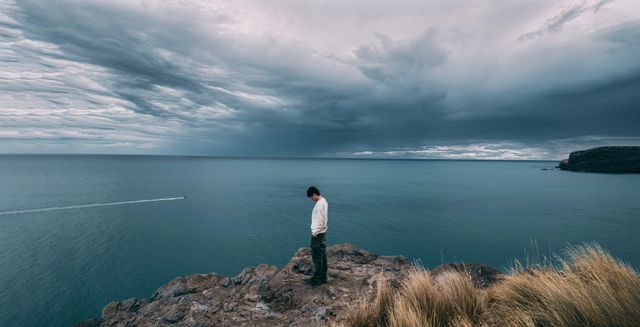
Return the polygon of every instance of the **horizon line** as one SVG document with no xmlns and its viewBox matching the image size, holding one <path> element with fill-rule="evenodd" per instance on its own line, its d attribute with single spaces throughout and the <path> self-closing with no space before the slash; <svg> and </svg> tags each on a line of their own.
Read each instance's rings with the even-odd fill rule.
<svg viewBox="0 0 640 327">
<path fill-rule="evenodd" d="M 181 157 L 204 158 L 231 159 L 254 159 L 309 160 L 317 159 L 326 160 L 410 160 L 417 161 L 421 160 L 436 161 L 514 161 L 555 162 L 563 159 L 502 159 L 480 158 L 417 158 L 409 157 L 405 158 L 399 157 L 339 157 L 307 156 L 271 156 L 249 155 L 212 155 L 190 154 L 156 154 L 106 153 L 0 153 L 0 156 L 121 156 L 144 157 Z"/>
</svg>

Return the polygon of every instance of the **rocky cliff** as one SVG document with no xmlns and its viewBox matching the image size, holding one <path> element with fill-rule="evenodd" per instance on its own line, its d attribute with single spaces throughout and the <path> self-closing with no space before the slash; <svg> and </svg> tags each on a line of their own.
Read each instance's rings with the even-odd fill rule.
<svg viewBox="0 0 640 327">
<path fill-rule="evenodd" d="M 607 147 L 599 147 L 581 151 L 572 152 L 568 159 L 562 160 L 557 167 L 563 170 L 577 171 L 611 173 L 640 173 L 640 146 L 609 146 Z"/>
<path fill-rule="evenodd" d="M 148 299 L 133 298 L 122 301 L 113 301 L 104 307 L 100 318 L 83 321 L 75 326 L 268 326 L 324 326 L 341 320 L 342 314 L 351 304 L 374 297 L 379 278 L 384 278 L 390 281 L 392 287 L 398 288 L 412 268 L 411 261 L 402 256 L 380 256 L 355 247 L 349 244 L 339 244 L 327 248 L 329 282 L 324 285 L 313 287 L 304 282 L 312 274 L 311 257 L 308 249 L 302 248 L 298 250 L 287 265 L 280 269 L 274 266 L 264 264 L 247 268 L 235 277 L 228 277 L 213 273 L 179 277 L 161 287 Z M 432 275 L 448 270 L 466 271 L 478 287 L 486 287 L 501 276 L 498 272 L 488 267 L 477 265 L 447 264 L 434 269 Z"/>
</svg>

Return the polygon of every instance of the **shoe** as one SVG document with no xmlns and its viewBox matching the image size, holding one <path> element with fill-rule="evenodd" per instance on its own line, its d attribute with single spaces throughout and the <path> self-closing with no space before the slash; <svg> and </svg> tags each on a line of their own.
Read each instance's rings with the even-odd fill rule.
<svg viewBox="0 0 640 327">
<path fill-rule="evenodd" d="M 326 278 L 321 278 L 320 281 L 321 284 L 325 284 L 328 283 L 328 279 L 325 277 Z"/>
<path fill-rule="evenodd" d="M 312 286 L 318 286 L 322 284 L 320 280 L 318 279 L 310 278 L 306 280 L 307 283 Z"/>
</svg>

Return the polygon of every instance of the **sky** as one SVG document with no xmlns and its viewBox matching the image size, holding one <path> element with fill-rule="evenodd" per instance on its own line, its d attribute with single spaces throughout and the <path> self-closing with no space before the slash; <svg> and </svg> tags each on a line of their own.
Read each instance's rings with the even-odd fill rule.
<svg viewBox="0 0 640 327">
<path fill-rule="evenodd" d="M 561 159 L 573 151 L 602 145 L 640 145 L 640 6 L 636 0 L 407 1 L 280 1 L 86 0 L 82 1 L 0 0 L 0 153 L 76 153 L 299 157 L 500 159 Z"/>
</svg>

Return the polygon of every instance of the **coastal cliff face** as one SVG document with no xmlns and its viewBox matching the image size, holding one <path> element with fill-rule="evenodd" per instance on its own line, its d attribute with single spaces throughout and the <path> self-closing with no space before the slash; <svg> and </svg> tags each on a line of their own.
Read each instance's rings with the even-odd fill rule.
<svg viewBox="0 0 640 327">
<path fill-rule="evenodd" d="M 640 173 L 640 146 L 609 146 L 607 147 L 601 147 L 580 151 L 572 152 L 568 159 L 562 160 L 557 167 L 563 170 L 591 172 L 614 173 Z"/>
<path fill-rule="evenodd" d="M 122 301 L 113 301 L 104 307 L 100 318 L 83 321 L 75 326 L 289 326 L 324 326 L 341 320 L 349 306 L 359 301 L 374 299 L 380 278 L 386 279 L 393 288 L 398 288 L 413 267 L 409 259 L 402 256 L 379 256 L 348 244 L 340 244 L 328 247 L 327 252 L 329 283 L 313 288 L 304 281 L 312 274 L 311 256 L 307 248 L 300 248 L 286 266 L 280 269 L 274 266 L 264 264 L 247 268 L 235 277 L 228 277 L 213 273 L 179 277 L 158 289 L 150 299 L 133 298 Z M 435 275 L 447 270 L 466 271 L 478 288 L 485 287 L 499 279 L 501 274 L 491 268 L 478 265 L 449 264 L 438 267 L 431 272 Z"/>
</svg>

